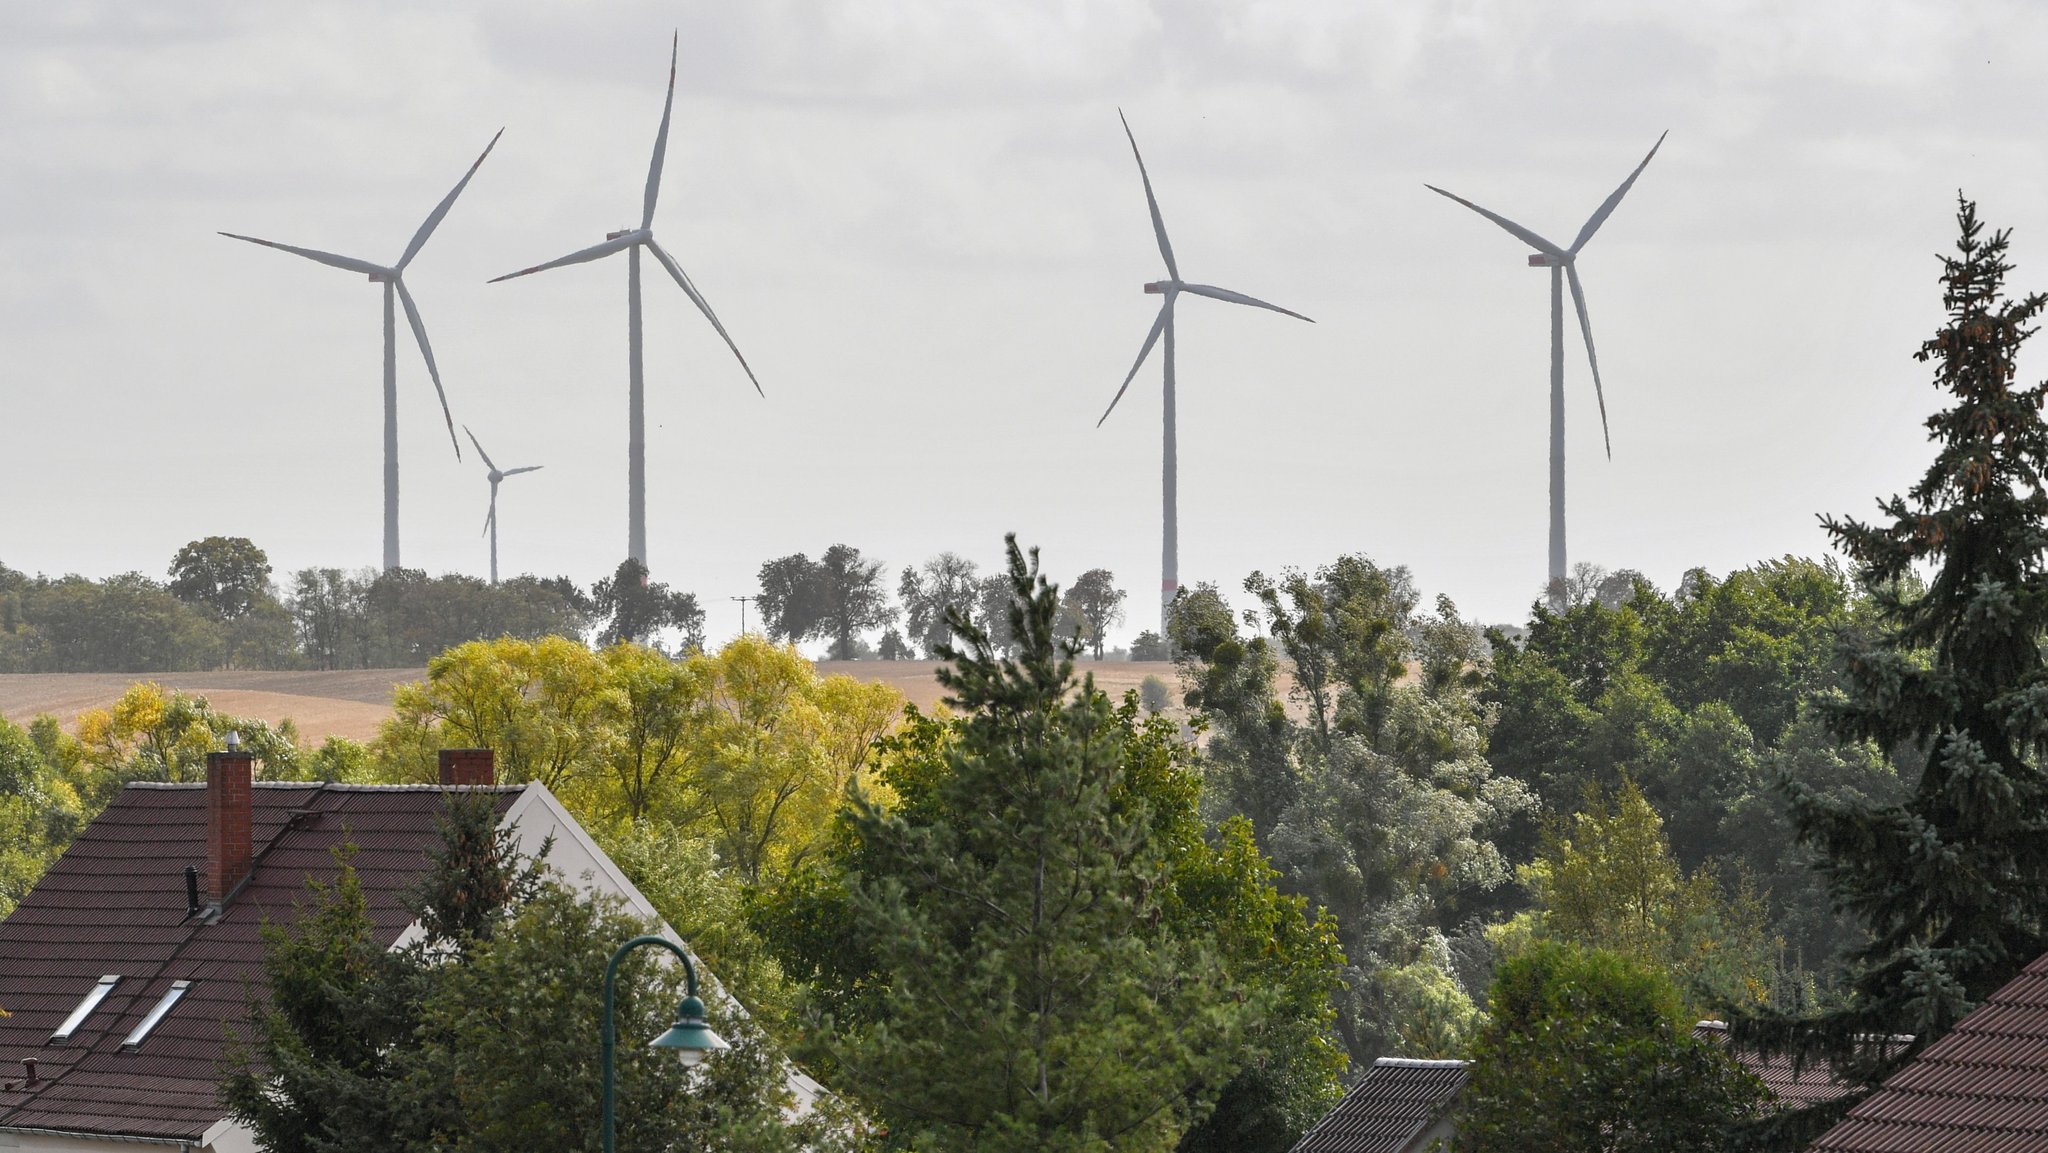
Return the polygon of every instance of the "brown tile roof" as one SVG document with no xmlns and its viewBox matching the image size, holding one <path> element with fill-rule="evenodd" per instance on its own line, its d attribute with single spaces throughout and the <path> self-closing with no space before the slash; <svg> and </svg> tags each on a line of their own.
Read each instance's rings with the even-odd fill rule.
<svg viewBox="0 0 2048 1153">
<path fill-rule="evenodd" d="M 1290 1153 L 1402 1153 L 1446 1112 L 1468 1079 L 1468 1067 L 1462 1060 L 1430 1061 L 1381 1057 L 1351 1088 L 1335 1108 L 1303 1136 Z"/>
<path fill-rule="evenodd" d="M 1796 1065 L 1792 1058 L 1782 1054 L 1764 1058 L 1752 1051 L 1738 1050 L 1733 1054 L 1741 1064 L 1761 1081 L 1779 1106 L 1785 1108 L 1801 1108 L 1837 1099 L 1855 1091 L 1856 1086 L 1839 1081 L 1826 1061 L 1811 1061 Z M 1726 1046 L 1729 1027 L 1722 1021 L 1699 1021 L 1693 1031 L 1694 1037 Z M 1911 1038 L 1897 1038 L 1899 1044 L 1909 1043 Z"/>
<path fill-rule="evenodd" d="M 1825 1153 L 1949 1153 L 1953 1151 L 2048 1151 L 2048 955 L 2038 959 L 1897 1072 L 1810 1148 Z"/>
<path fill-rule="evenodd" d="M 425 866 L 425 851 L 436 840 L 442 790 L 429 787 L 382 787 L 260 782 L 253 793 L 255 868 L 215 922 L 188 916 L 183 868 L 207 865 L 204 786 L 132 784 L 90 825 L 0 927 L 0 1005 L 12 1015 L 0 1019 L 0 1127 L 196 1141 L 225 1114 L 217 1093 L 226 1026 L 244 1021 L 248 996 L 263 994 L 261 925 L 292 919 L 307 877 L 331 878 L 336 870 L 331 850 L 346 837 L 358 846 L 354 861 L 381 944 L 391 944 L 412 920 L 398 898 Z M 136 1050 L 124 1053 L 121 1043 L 177 979 L 191 981 L 189 992 Z M 52 1034 L 105 973 L 123 978 L 67 1042 L 51 1043 Z M 21 1089 L 21 1058 L 37 1059 L 40 1087 Z M 518 797 L 518 788 L 495 788 L 501 813 Z"/>
</svg>

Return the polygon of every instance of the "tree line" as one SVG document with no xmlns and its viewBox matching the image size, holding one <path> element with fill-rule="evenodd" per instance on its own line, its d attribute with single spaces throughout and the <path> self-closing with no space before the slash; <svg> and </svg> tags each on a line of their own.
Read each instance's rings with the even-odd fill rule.
<svg viewBox="0 0 2048 1153">
<path fill-rule="evenodd" d="M 176 553 L 163 580 L 136 571 L 105 578 L 31 576 L 0 564 L 0 673 L 335 669 L 420 667 L 437 654 L 477 638 L 566 636 L 603 646 L 625 641 L 664 644 L 675 652 L 703 647 L 706 615 L 695 594 L 650 581 L 646 568 L 630 558 L 587 589 L 567 577 L 517 576 L 496 584 L 461 574 L 430 575 L 420 570 L 306 568 L 275 580 L 267 553 L 247 538 L 214 536 L 188 543 Z M 933 658 L 949 636 L 945 609 L 956 606 L 1001 637 L 1007 581 L 950 551 L 902 572 L 893 604 L 882 564 L 849 545 L 834 544 L 815 561 L 800 552 L 761 565 L 756 603 L 766 635 L 794 643 L 824 641 L 830 660 Z M 1100 660 L 1107 634 L 1122 621 L 1125 596 L 1107 570 L 1093 569 L 1075 581 L 1062 605 L 1061 628 L 1080 635 Z M 1140 637 L 1140 657 L 1162 655 L 1155 635 Z"/>
</svg>

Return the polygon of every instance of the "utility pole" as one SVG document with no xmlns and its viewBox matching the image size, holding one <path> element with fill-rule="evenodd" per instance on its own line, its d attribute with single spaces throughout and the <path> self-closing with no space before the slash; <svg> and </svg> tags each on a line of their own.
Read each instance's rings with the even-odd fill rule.
<svg viewBox="0 0 2048 1153">
<path fill-rule="evenodd" d="M 752 596 L 733 596 L 728 599 L 739 602 L 741 609 L 741 635 L 746 634 L 746 607 L 748 602 L 756 598 Z"/>
</svg>

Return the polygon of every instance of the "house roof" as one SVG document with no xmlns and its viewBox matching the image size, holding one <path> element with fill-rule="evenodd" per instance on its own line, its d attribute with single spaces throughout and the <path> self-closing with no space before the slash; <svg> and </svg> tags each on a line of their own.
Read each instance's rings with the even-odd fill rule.
<svg viewBox="0 0 2048 1153">
<path fill-rule="evenodd" d="M 1887 1153 L 1894 1150 L 1933 1153 L 1956 1151 L 2048 1151 L 2048 955 L 2029 964 L 2020 974 L 1894 1074 L 1810 1148 L 1827 1153 Z"/>
<path fill-rule="evenodd" d="M 207 863 L 206 793 L 202 785 L 131 784 L 90 824 L 0 927 L 0 1006 L 12 1015 L 0 1019 L 0 1129 L 32 1129 L 197 1143 L 226 1114 L 217 1092 L 228 1028 L 246 1019 L 248 998 L 264 994 L 262 925 L 292 919 L 308 877 L 331 878 L 339 871 L 331 851 L 346 838 L 357 847 L 353 860 L 380 944 L 388 947 L 413 920 L 399 896 L 425 868 L 428 848 L 437 843 L 444 790 L 434 786 L 361 786 L 258 782 L 252 794 L 254 866 L 215 920 L 188 915 L 184 868 Z M 177 980 L 190 982 L 189 990 L 134 1051 L 124 1051 L 123 1042 Z M 65 1042 L 50 1037 L 106 974 L 122 978 Z M 518 798 L 519 787 L 486 787 L 503 814 Z M 36 1059 L 38 1087 L 22 1088 L 22 1058 Z"/>
<path fill-rule="evenodd" d="M 1467 1063 L 1457 1060 L 1421 1060 L 1379 1057 L 1342 1098 L 1338 1105 L 1302 1137 L 1290 1153 L 1402 1153 L 1442 1116 L 1469 1079 Z"/>
<path fill-rule="evenodd" d="M 1830 1065 L 1824 1061 L 1795 1062 L 1789 1055 L 1779 1054 L 1766 1058 L 1752 1051 L 1737 1049 L 1733 1054 L 1740 1064 L 1762 1082 L 1780 1108 L 1797 1109 L 1837 1099 L 1856 1090 L 1857 1086 L 1837 1080 Z M 1695 1037 L 1726 1046 L 1728 1039 L 1728 1025 L 1718 1020 L 1699 1021 L 1693 1032 Z M 1886 1043 L 1900 1045 L 1910 1043 L 1911 1037 L 1889 1038 Z"/>
</svg>

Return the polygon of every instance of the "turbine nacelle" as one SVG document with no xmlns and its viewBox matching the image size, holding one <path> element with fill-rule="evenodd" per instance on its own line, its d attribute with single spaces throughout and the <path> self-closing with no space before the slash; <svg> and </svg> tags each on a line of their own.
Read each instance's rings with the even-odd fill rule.
<svg viewBox="0 0 2048 1153">
<path fill-rule="evenodd" d="M 1528 267 L 1558 267 L 1569 266 L 1572 262 L 1570 257 L 1562 257 L 1539 252 L 1530 254 L 1527 258 Z"/>
<path fill-rule="evenodd" d="M 651 230 L 646 228 L 638 228 L 615 231 L 607 233 L 605 238 L 607 242 L 631 237 L 637 241 L 651 238 Z"/>
<path fill-rule="evenodd" d="M 1156 281 L 1146 283 L 1143 287 L 1144 294 L 1164 294 L 1179 288 L 1179 283 L 1175 281 Z"/>
</svg>

